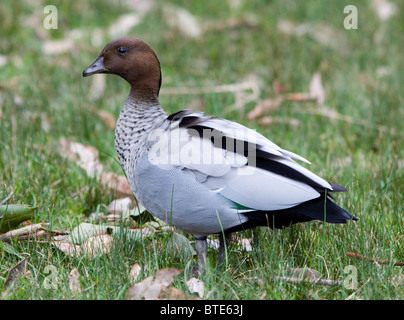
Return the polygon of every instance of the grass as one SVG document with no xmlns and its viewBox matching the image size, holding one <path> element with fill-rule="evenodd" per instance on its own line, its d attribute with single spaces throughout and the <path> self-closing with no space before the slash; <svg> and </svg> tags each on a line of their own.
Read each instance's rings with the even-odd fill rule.
<svg viewBox="0 0 404 320">
<path fill-rule="evenodd" d="M 309 108 L 317 108 L 314 102 L 284 101 L 272 117 L 300 120 L 296 126 L 281 122 L 265 126 L 245 116 L 254 106 L 254 102 L 247 103 L 244 110 L 226 111 L 226 107 L 236 102 L 233 93 L 175 95 L 161 95 L 160 102 L 168 112 L 178 111 L 199 98 L 204 104 L 206 113 L 231 119 L 256 129 L 276 143 L 309 159 L 312 163 L 310 169 L 329 180 L 346 186 L 349 192 L 337 195 L 337 202 L 361 219 L 343 226 L 318 223 L 298 224 L 284 230 L 255 229 L 241 233 L 241 237 L 253 237 L 254 252 L 243 252 L 230 248 L 228 269 L 219 274 L 209 269 L 203 279 L 212 299 L 404 299 L 404 292 L 397 279 L 404 272 L 391 264 L 380 265 L 347 257 L 349 251 L 388 261 L 404 261 L 403 239 L 404 135 L 401 129 L 404 113 L 402 44 L 404 39 L 403 2 L 395 1 L 396 14 L 382 22 L 367 1 L 273 1 L 253 0 L 230 6 L 231 1 L 201 2 L 173 1 L 169 4 L 188 9 L 205 29 L 203 35 L 195 39 L 186 36 L 169 24 L 163 8 L 168 3 L 159 1 L 127 35 L 141 37 L 157 51 L 162 67 L 164 87 L 200 87 L 242 82 L 247 76 L 254 75 L 262 81 L 259 100 L 277 96 L 274 84 L 278 80 L 287 92 L 307 92 L 313 72 L 320 71 L 326 95 L 325 108 L 333 108 L 353 121 L 341 121 L 308 112 Z M 50 222 L 52 227 L 71 231 L 101 204 L 107 204 L 114 199 L 114 191 L 107 191 L 75 164 L 59 155 L 59 138 L 65 137 L 93 146 L 100 152 L 100 159 L 107 170 L 122 174 L 114 152 L 114 133 L 90 108 L 105 110 L 117 117 L 128 92 L 128 86 L 116 77 L 106 77 L 107 87 L 99 100 L 90 100 L 91 80 L 81 78 L 82 71 L 93 62 L 104 45 L 111 40 L 106 30 L 122 14 L 130 12 L 125 2 L 93 1 L 67 2 L 53 1 L 58 10 L 58 30 L 47 30 L 42 25 L 44 3 L 18 0 L 0 3 L 0 54 L 7 57 L 7 63 L 0 67 L 0 201 L 15 189 L 12 201 L 40 207 L 34 222 Z M 30 274 L 20 278 L 17 289 L 4 298 L 13 299 L 123 299 L 131 283 L 127 274 L 136 261 L 143 267 L 140 278 L 146 278 L 160 268 L 171 267 L 185 268 L 189 260 L 171 256 L 167 249 L 170 233 L 160 233 L 139 243 L 123 239 L 115 242 L 110 253 L 94 259 L 68 257 L 48 244 L 35 242 L 13 242 L 14 254 L 0 244 L 0 292 L 11 267 L 26 256 Z M 306 267 L 317 270 L 326 278 L 342 280 L 347 276 L 343 269 L 349 265 L 356 266 L 358 274 L 358 289 L 278 282 L 271 279 L 271 275 L 282 275 L 290 268 Z M 49 40 L 60 40 L 71 36 L 72 29 L 82 31 L 70 50 L 54 55 L 43 54 L 43 44 Z M 348 3 L 358 6 L 359 30 L 343 29 L 343 9 Z M 300 36 L 281 32 L 278 22 L 287 20 L 297 26 L 308 25 L 313 31 Z M 82 292 L 76 296 L 68 289 L 68 275 L 75 266 L 79 269 Z M 47 265 L 54 265 L 59 282 L 57 290 L 46 289 L 43 284 L 49 273 L 44 272 Z M 187 293 L 185 282 L 190 274 L 181 274 L 173 284 Z M 209 258 L 212 268 L 216 253 L 210 249 Z M 96 29 L 104 30 L 98 41 L 93 34 Z M 241 22 L 233 27 L 225 24 L 231 20 Z"/>
</svg>

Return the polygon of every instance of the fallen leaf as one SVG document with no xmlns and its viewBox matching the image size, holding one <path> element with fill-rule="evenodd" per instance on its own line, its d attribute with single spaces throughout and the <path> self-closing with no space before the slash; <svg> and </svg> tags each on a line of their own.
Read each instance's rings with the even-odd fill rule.
<svg viewBox="0 0 404 320">
<path fill-rule="evenodd" d="M 0 205 L 0 233 L 4 233 L 16 227 L 21 223 L 28 220 L 33 218 L 34 214 L 38 207 L 32 207 L 28 205 L 22 204 L 11 204 L 9 205 Z"/>
<path fill-rule="evenodd" d="M 7 64 L 8 62 L 8 57 L 5 55 L 0 54 L 0 67 L 1 67 Z"/>
<path fill-rule="evenodd" d="M 133 209 L 130 209 L 126 210 L 121 213 L 121 219 L 125 219 L 130 218 L 135 221 L 138 225 L 143 225 L 147 223 L 156 222 L 160 227 L 160 222 L 158 222 L 156 218 L 148 212 L 147 211 L 138 201 L 136 205 Z M 158 227 L 156 226 L 158 225 L 150 225 L 154 228 Z"/>
<path fill-rule="evenodd" d="M 75 244 L 81 244 L 85 242 L 89 237 L 96 235 L 106 234 L 108 233 L 107 228 L 109 227 L 100 225 L 88 223 L 81 223 L 72 230 L 67 240 L 67 242 L 69 242 Z"/>
<path fill-rule="evenodd" d="M 115 214 L 119 213 L 119 214 L 126 210 L 129 210 L 132 205 L 132 199 L 129 197 L 125 197 L 125 198 L 113 200 L 107 207 L 106 209 L 111 213 Z"/>
<path fill-rule="evenodd" d="M 166 291 L 173 281 L 175 276 L 179 275 L 183 271 L 175 268 L 166 268 L 157 271 L 154 275 L 147 278 L 140 282 L 133 285 L 127 292 L 127 300 L 156 300 L 160 299 L 160 294 L 166 295 Z"/>
<path fill-rule="evenodd" d="M 238 245 L 239 244 L 241 250 L 249 252 L 254 250 L 253 249 L 253 248 L 251 244 L 250 239 L 242 238 L 238 241 Z"/>
<path fill-rule="evenodd" d="M 259 124 L 263 126 L 268 126 L 274 123 L 284 123 L 293 126 L 297 126 L 301 123 L 300 122 L 298 119 L 292 118 L 283 118 L 268 116 L 263 116 L 265 117 L 261 117 L 258 121 Z"/>
<path fill-rule="evenodd" d="M 98 159 L 98 150 L 91 146 L 81 144 L 81 143 L 70 141 L 67 139 L 62 137 L 60 140 L 61 151 L 61 155 L 75 161 L 77 165 L 84 169 L 89 177 L 93 177 L 98 176 L 102 173 L 103 167 L 100 163 Z"/>
<path fill-rule="evenodd" d="M 107 234 L 100 234 L 102 235 L 98 235 L 90 237 L 86 240 L 86 241 L 82 246 L 82 252 L 84 252 L 89 255 L 93 257 L 109 253 L 112 243 L 114 239 L 111 235 Z"/>
<path fill-rule="evenodd" d="M 394 287 L 396 288 L 400 287 L 404 289 L 404 274 L 401 274 L 401 275 L 393 277 L 392 280 Z"/>
<path fill-rule="evenodd" d="M 109 28 L 108 33 L 111 38 L 115 38 L 122 37 L 126 36 L 132 28 L 139 24 L 142 20 L 140 15 L 136 13 L 127 13 L 129 14 L 124 14 L 118 17 L 118 18 Z"/>
<path fill-rule="evenodd" d="M 159 300 L 197 300 L 197 298 L 190 296 L 186 294 L 180 290 L 174 287 L 170 286 L 171 287 L 164 287 L 162 288 L 158 297 Z"/>
<path fill-rule="evenodd" d="M 156 4 L 154 0 L 124 0 L 123 3 L 130 8 L 135 11 L 142 16 L 143 16 L 156 6 Z"/>
<path fill-rule="evenodd" d="M 308 279 L 314 281 L 318 280 L 321 278 L 321 274 L 316 270 L 308 268 L 293 268 L 295 269 L 290 269 L 289 272 L 291 277 L 303 279 Z"/>
<path fill-rule="evenodd" d="M 324 104 L 325 98 L 325 92 L 322 84 L 321 75 L 319 72 L 317 72 L 313 74 L 310 84 L 310 96 L 311 98 L 316 100 L 318 105 L 322 106 Z"/>
<path fill-rule="evenodd" d="M 119 176 L 113 173 L 109 172 L 103 172 L 101 176 L 101 183 L 102 185 L 115 191 L 118 196 L 129 195 L 133 195 L 132 191 L 128 182 L 125 176 Z"/>
<path fill-rule="evenodd" d="M 267 99 L 258 101 L 256 105 L 253 110 L 251 110 L 247 115 L 247 119 L 251 120 L 255 119 L 265 113 L 271 113 L 279 109 L 279 107 L 282 101 L 282 98 L 279 98 L 275 99 Z"/>
<path fill-rule="evenodd" d="M 92 258 L 98 256 L 108 253 L 110 250 L 113 239 L 112 235 L 106 234 L 97 235 L 88 237 L 85 242 L 81 245 L 77 245 L 67 241 L 53 241 L 52 245 L 60 250 L 65 254 L 72 257 L 81 257 L 84 255 L 88 255 Z"/>
<path fill-rule="evenodd" d="M 69 38 L 64 38 L 66 39 L 56 40 L 46 40 L 43 44 L 42 49 L 43 53 L 47 54 L 48 55 L 56 55 L 64 53 L 72 50 L 74 46 L 74 42 L 73 40 Z"/>
<path fill-rule="evenodd" d="M 114 235 L 119 236 L 117 235 L 123 236 L 121 235 L 127 236 L 136 241 L 137 241 L 145 237 L 147 237 L 153 234 L 155 232 L 150 228 L 146 227 L 142 228 L 123 228 L 115 226 L 108 226 L 107 229 L 108 233 L 114 236 Z"/>
<path fill-rule="evenodd" d="M 79 257 L 81 254 L 81 247 L 70 242 L 64 241 L 54 241 L 50 244 L 55 247 L 62 251 L 62 252 L 68 256 L 73 257 Z"/>
<path fill-rule="evenodd" d="M 22 237 L 30 238 L 34 238 L 36 235 L 38 231 L 43 230 L 45 226 L 50 225 L 47 223 L 40 223 L 36 224 L 32 224 L 18 229 L 11 230 L 3 234 L 0 234 L 0 241 L 5 241 L 9 242 L 15 239 L 19 239 Z"/>
<path fill-rule="evenodd" d="M 112 213 L 114 214 L 110 214 L 106 216 L 105 216 L 104 220 L 106 220 L 108 222 L 112 222 L 121 221 L 122 219 L 122 217 L 120 213 Z"/>
<path fill-rule="evenodd" d="M 214 250 L 218 250 L 220 246 L 220 243 L 218 239 L 207 239 L 207 243 L 208 247 L 214 249 Z"/>
<path fill-rule="evenodd" d="M 106 78 L 104 74 L 99 74 L 92 78 L 91 85 L 89 91 L 89 95 L 91 100 L 97 100 L 101 98 L 105 90 L 106 84 Z"/>
<path fill-rule="evenodd" d="M 324 23 L 309 23 L 297 24 L 291 21 L 287 20 L 279 20 L 277 24 L 277 29 L 284 34 L 299 37 L 307 36 L 313 39 L 319 43 L 323 45 L 337 50 L 341 50 L 341 48 L 347 48 L 347 40 L 345 35 L 339 30 L 328 25 Z"/>
<path fill-rule="evenodd" d="M 140 215 L 147 211 L 145 207 L 139 202 L 137 202 L 134 208 L 129 210 L 129 209 L 123 211 L 122 214 L 123 215 L 127 214 L 129 216 L 135 217 Z"/>
<path fill-rule="evenodd" d="M 273 89 L 276 94 L 283 94 L 286 90 L 286 86 L 282 84 L 280 80 L 277 78 L 276 78 L 273 83 Z"/>
<path fill-rule="evenodd" d="M 115 117 L 110 113 L 106 111 L 102 110 L 91 109 L 89 110 L 93 110 L 100 119 L 105 123 L 107 127 L 111 129 L 115 129 L 116 123 Z"/>
<path fill-rule="evenodd" d="M 202 30 L 197 20 L 194 15 L 193 15 L 187 10 L 183 8 L 171 5 L 165 5 L 163 8 L 163 13 L 168 25 L 173 28 L 177 28 L 182 34 L 191 38 L 197 38 L 201 36 Z"/>
<path fill-rule="evenodd" d="M 397 13 L 397 7 L 395 3 L 385 0 L 373 0 L 371 6 L 378 17 L 381 21 L 385 21 L 386 20 Z"/>
<path fill-rule="evenodd" d="M 247 28 L 255 28 L 259 26 L 258 22 L 256 17 L 252 15 L 245 15 L 240 18 L 232 18 L 224 20 L 215 21 L 204 26 L 203 31 L 204 33 L 208 31 L 225 31 L 226 29 Z"/>
<path fill-rule="evenodd" d="M 44 113 L 40 113 L 41 125 L 42 130 L 46 131 L 44 132 L 49 132 L 51 128 L 50 122 L 48 114 Z"/>
<path fill-rule="evenodd" d="M 172 231 L 171 238 L 168 242 L 167 247 L 167 251 L 171 253 L 173 255 L 179 258 L 188 259 L 192 257 L 192 256 L 197 254 L 191 245 L 189 240 L 184 236 L 178 233 Z"/>
<path fill-rule="evenodd" d="M 89 215 L 88 220 L 89 222 L 94 223 L 101 222 L 107 220 L 108 222 L 108 220 L 103 212 L 95 211 L 97 212 L 93 212 Z"/>
<path fill-rule="evenodd" d="M 81 292 L 82 291 L 79 279 L 80 275 L 77 268 L 73 268 L 70 273 L 68 277 L 68 280 L 69 290 L 75 295 Z"/>
<path fill-rule="evenodd" d="M 21 274 L 25 274 L 26 270 L 27 263 L 25 258 L 22 260 L 10 269 L 9 273 L 6 280 L 4 284 L 4 291 L 8 293 L 12 290 L 19 278 Z"/>
<path fill-rule="evenodd" d="M 136 281 L 139 276 L 142 269 L 142 267 L 137 263 L 135 263 L 131 269 L 129 274 L 130 278 L 134 281 Z"/>
<path fill-rule="evenodd" d="M 197 278 L 193 277 L 186 282 L 188 288 L 191 293 L 197 293 L 200 298 L 203 298 L 205 290 L 205 287 L 204 282 Z"/>
<path fill-rule="evenodd" d="M 308 101 L 312 100 L 312 98 L 310 94 L 308 93 L 287 93 L 286 95 L 285 93 L 283 97 L 287 100 L 301 102 Z"/>
</svg>

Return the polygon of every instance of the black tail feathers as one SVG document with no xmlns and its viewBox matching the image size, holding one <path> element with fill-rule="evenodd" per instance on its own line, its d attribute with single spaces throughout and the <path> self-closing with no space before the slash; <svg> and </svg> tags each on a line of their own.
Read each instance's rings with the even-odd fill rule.
<svg viewBox="0 0 404 320">
<path fill-rule="evenodd" d="M 325 221 L 329 223 L 342 224 L 346 223 L 347 220 L 359 220 L 357 218 L 333 202 L 330 197 L 322 193 L 320 197 L 303 203 L 294 207 L 282 210 L 274 211 L 256 211 L 243 214 L 250 220 L 230 231 L 236 231 L 250 228 L 258 226 L 269 226 L 272 228 L 283 228 L 295 223 L 311 221 L 314 220 Z"/>
</svg>

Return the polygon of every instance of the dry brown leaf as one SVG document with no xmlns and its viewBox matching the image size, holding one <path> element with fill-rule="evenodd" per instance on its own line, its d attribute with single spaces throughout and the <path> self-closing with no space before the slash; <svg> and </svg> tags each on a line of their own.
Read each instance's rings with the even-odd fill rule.
<svg viewBox="0 0 404 320">
<path fill-rule="evenodd" d="M 55 247 L 62 251 L 65 254 L 72 257 L 79 257 L 81 254 L 81 247 L 78 245 L 73 244 L 69 242 L 63 241 L 54 241 L 50 244 Z"/>
<path fill-rule="evenodd" d="M 392 282 L 395 288 L 402 287 L 404 290 L 404 274 L 401 274 L 401 275 L 393 277 L 392 280 Z"/>
<path fill-rule="evenodd" d="M 166 297 L 167 293 L 166 294 L 167 289 L 173 281 L 175 276 L 183 272 L 182 270 L 174 268 L 166 268 L 164 269 L 158 270 L 155 274 L 132 286 L 127 292 L 127 299 L 132 300 L 157 300 L 161 298 L 160 295 Z"/>
<path fill-rule="evenodd" d="M 278 110 L 282 100 L 283 99 L 279 98 L 277 99 L 267 99 L 258 101 L 256 105 L 253 110 L 248 113 L 247 118 L 250 120 L 257 119 L 255 118 L 259 117 L 265 113 L 271 113 L 277 110 Z"/>
<path fill-rule="evenodd" d="M 84 169 L 89 177 L 93 177 L 98 176 L 102 173 L 103 167 L 100 163 L 98 159 L 98 150 L 92 146 L 84 145 L 80 143 L 71 141 L 67 139 L 62 137 L 60 140 L 61 151 L 61 155 L 75 161 L 77 165 Z"/>
<path fill-rule="evenodd" d="M 110 113 L 106 111 L 102 110 L 97 110 L 96 113 L 99 118 L 105 123 L 108 128 L 115 129 L 116 123 L 115 117 Z"/>
<path fill-rule="evenodd" d="M 60 234 L 58 235 L 52 236 L 52 240 L 55 241 L 62 241 L 66 240 L 69 236 L 68 234 L 62 233 L 64 234 Z"/>
<path fill-rule="evenodd" d="M 142 20 L 140 15 L 136 13 L 132 12 L 133 13 L 124 14 L 118 17 L 118 18 L 109 28 L 108 33 L 111 38 L 115 38 L 122 37 L 126 36 L 130 30 L 141 22 Z"/>
<path fill-rule="evenodd" d="M 48 55 L 56 55 L 64 53 L 72 50 L 74 46 L 74 42 L 72 39 L 68 38 L 63 38 L 65 39 L 57 40 L 46 40 L 43 44 L 42 49 L 43 53 L 47 54 Z"/>
<path fill-rule="evenodd" d="M 70 273 L 68 279 L 68 283 L 70 291 L 75 295 L 81 292 L 82 290 L 81 288 L 79 279 L 80 275 L 77 268 L 73 268 Z"/>
<path fill-rule="evenodd" d="M 120 213 L 115 214 L 114 212 L 114 214 L 110 214 L 104 217 L 104 221 L 105 220 L 109 222 L 111 222 L 120 221 L 121 219 L 122 218 Z"/>
<path fill-rule="evenodd" d="M 223 31 L 227 29 L 244 28 L 254 28 L 258 27 L 257 17 L 250 15 L 248 16 L 244 16 L 240 18 L 231 18 L 226 20 L 220 21 L 216 21 L 212 23 L 207 24 L 203 29 L 203 32 L 210 31 Z"/>
<path fill-rule="evenodd" d="M 292 126 L 296 126 L 300 124 L 300 122 L 298 119 L 292 118 L 283 118 L 268 116 L 264 116 L 258 120 L 258 123 L 263 126 L 268 126 L 274 123 L 284 123 Z"/>
<path fill-rule="evenodd" d="M 91 256 L 96 256 L 104 254 L 109 252 L 114 238 L 109 234 L 102 234 L 100 235 L 96 235 L 88 238 L 82 246 L 83 251 Z"/>
<path fill-rule="evenodd" d="M 51 128 L 50 122 L 49 115 L 45 113 L 40 113 L 41 125 L 42 130 L 46 131 L 44 132 L 49 132 Z"/>
<path fill-rule="evenodd" d="M 129 274 L 130 278 L 134 281 L 136 281 L 139 276 L 142 269 L 143 268 L 139 265 L 141 264 L 135 263 L 131 269 L 131 270 Z"/>
<path fill-rule="evenodd" d="M 286 90 L 286 86 L 282 84 L 280 80 L 277 78 L 276 78 L 273 83 L 273 89 L 276 94 L 283 94 Z"/>
<path fill-rule="evenodd" d="M 14 266 L 10 269 L 9 273 L 6 280 L 4 284 L 4 289 L 7 290 L 11 288 L 16 282 L 21 274 L 24 274 L 26 271 L 26 267 L 27 263 L 25 258 L 19 262 Z"/>
<path fill-rule="evenodd" d="M 288 93 L 283 96 L 286 100 L 301 102 L 303 102 L 313 100 L 310 94 L 308 93 L 302 92 L 304 93 Z"/>
<path fill-rule="evenodd" d="M 186 282 L 188 288 L 191 293 L 197 293 L 200 298 L 203 298 L 205 290 L 205 286 L 203 281 L 197 278 L 193 277 Z"/>
<path fill-rule="evenodd" d="M 311 98 L 316 100 L 318 104 L 318 105 L 322 106 L 324 104 L 325 100 L 325 92 L 322 84 L 321 75 L 319 72 L 317 72 L 313 74 L 310 84 L 310 86 L 309 90 Z"/>
<path fill-rule="evenodd" d="M 67 255 L 73 257 L 80 257 L 87 254 L 91 257 L 93 257 L 104 254 L 109 252 L 112 244 L 113 238 L 110 234 L 97 234 L 90 237 L 81 245 L 76 245 L 66 241 L 53 241 L 52 245 L 60 250 Z"/>
<path fill-rule="evenodd" d="M 91 85 L 89 91 L 90 99 L 93 100 L 97 100 L 101 98 L 105 90 L 106 84 L 106 76 L 103 74 L 99 74 L 92 78 Z"/>
<path fill-rule="evenodd" d="M 295 22 L 288 20 L 284 20 L 280 19 L 277 24 L 277 29 L 281 32 L 287 35 L 292 35 L 298 37 L 308 36 L 323 45 L 335 49 L 341 50 L 341 48 L 346 48 L 346 37 L 343 32 L 324 23 L 310 23 L 296 24 Z"/>
<path fill-rule="evenodd" d="M 251 241 L 252 239 L 251 239 L 244 238 L 240 239 L 238 243 L 240 246 L 241 250 L 251 252 L 249 251 L 253 251 L 253 246 L 252 248 Z"/>
<path fill-rule="evenodd" d="M 125 198 L 113 200 L 106 208 L 110 213 L 115 214 L 119 214 L 126 210 L 129 210 L 132 206 L 132 199 L 129 197 L 125 197 Z"/>
<path fill-rule="evenodd" d="M 186 294 L 180 290 L 174 287 L 170 286 L 171 287 L 163 287 L 158 297 L 159 300 L 198 300 L 196 297 L 190 296 Z"/>
<path fill-rule="evenodd" d="M 372 3 L 372 7 L 374 11 L 377 15 L 380 20 L 383 21 L 389 19 L 389 18 L 397 13 L 397 7 L 395 3 L 385 0 L 373 0 Z"/>
<path fill-rule="evenodd" d="M 5 233 L 0 235 L 0 241 L 11 241 L 16 238 L 20 239 L 35 238 L 37 233 L 40 231 L 45 231 L 44 227 L 49 225 L 49 223 L 39 223 L 37 224 L 31 224 L 18 229 L 11 230 Z M 43 233 L 40 233 L 40 236 L 43 236 Z"/>
<path fill-rule="evenodd" d="M 122 2 L 129 8 L 139 14 L 143 16 L 156 6 L 155 0 L 124 0 L 120 2 Z"/>
<path fill-rule="evenodd" d="M 48 233 L 47 232 L 47 231 L 43 229 L 39 229 L 34 235 L 34 238 L 32 234 L 26 235 L 22 235 L 18 237 L 18 240 L 35 240 L 37 241 L 46 238 Z"/>
<path fill-rule="evenodd" d="M 293 268 L 295 269 L 290 269 L 290 276 L 296 278 L 314 280 L 312 281 L 318 280 L 321 278 L 321 274 L 316 270 L 308 268 Z"/>
<path fill-rule="evenodd" d="M 5 55 L 0 54 L 0 67 L 1 67 L 7 64 L 8 62 L 8 57 Z"/>
<path fill-rule="evenodd" d="M 131 195 L 132 196 L 133 194 L 131 190 L 130 186 L 125 176 L 119 176 L 113 173 L 109 172 L 105 172 L 101 174 L 101 184 L 106 187 L 115 190 L 117 196 Z"/>
<path fill-rule="evenodd" d="M 197 38 L 201 36 L 202 32 L 201 26 L 199 24 L 195 16 L 193 15 L 187 10 L 181 7 L 176 6 L 172 5 L 163 5 L 163 14 L 166 21 L 169 26 L 177 29 L 184 35 L 191 38 Z"/>
</svg>

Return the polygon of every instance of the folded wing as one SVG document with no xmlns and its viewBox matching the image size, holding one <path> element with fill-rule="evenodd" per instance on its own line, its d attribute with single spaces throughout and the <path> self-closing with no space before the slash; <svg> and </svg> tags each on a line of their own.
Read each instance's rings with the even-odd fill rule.
<svg viewBox="0 0 404 320">
<path fill-rule="evenodd" d="M 176 167 L 180 170 L 188 170 L 194 173 L 196 179 L 205 187 L 231 200 L 239 208 L 246 212 L 259 210 L 266 211 L 287 209 L 319 197 L 326 190 L 331 191 L 346 191 L 343 187 L 329 183 L 293 160 L 295 159 L 309 163 L 305 158 L 281 148 L 257 132 L 234 122 L 224 119 L 205 116 L 200 113 L 183 110 L 169 116 L 170 124 L 165 132 L 170 136 L 162 138 L 160 146 L 156 143 L 153 150 L 148 154 L 155 155 L 156 164 L 163 168 Z"/>
</svg>

